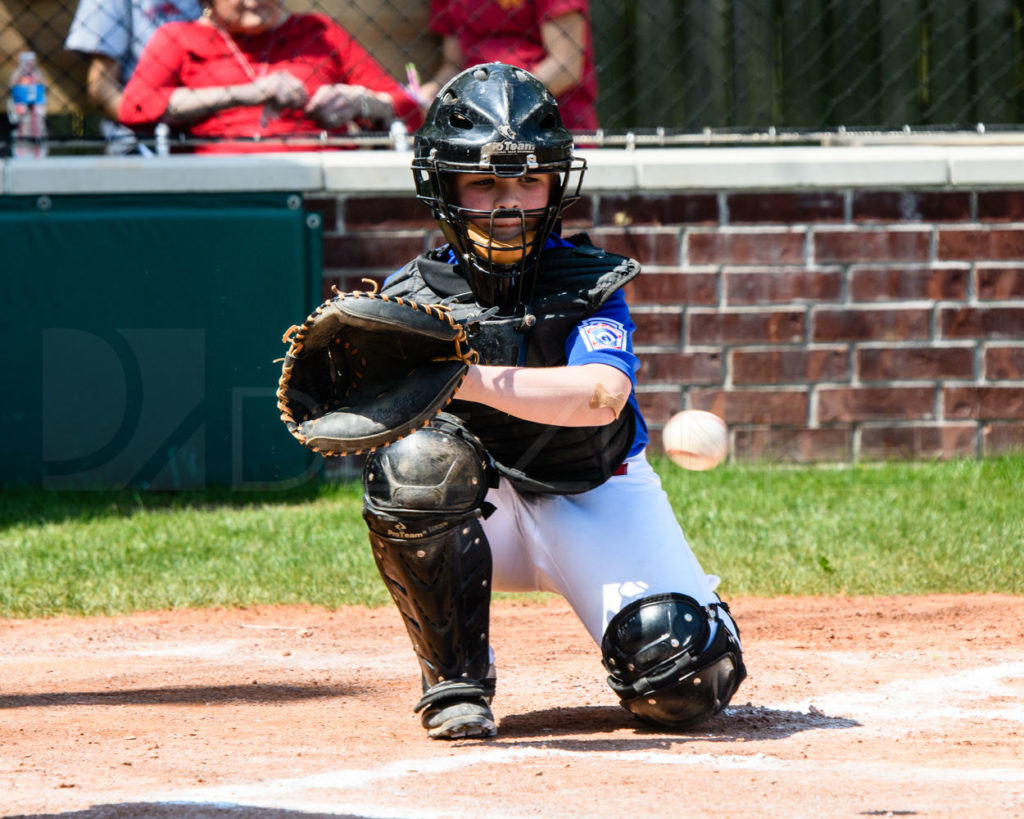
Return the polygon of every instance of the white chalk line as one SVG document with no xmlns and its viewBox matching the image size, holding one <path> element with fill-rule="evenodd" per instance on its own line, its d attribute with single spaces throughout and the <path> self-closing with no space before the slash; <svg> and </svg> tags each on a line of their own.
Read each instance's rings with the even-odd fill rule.
<svg viewBox="0 0 1024 819">
<path fill-rule="evenodd" d="M 945 720 L 1002 720 L 1024 724 L 1024 709 L 1019 688 L 1015 690 L 1008 682 L 1024 680 L 1024 661 L 961 671 L 946 676 L 897 681 L 880 687 L 877 691 L 828 694 L 794 702 L 772 705 L 777 710 L 809 711 L 812 706 L 829 717 L 847 717 L 857 720 L 879 717 L 883 721 L 877 726 L 885 731 L 902 731 L 908 722 L 928 722 L 937 730 Z M 1003 697 L 1006 703 L 1000 707 L 976 708 L 956 705 L 989 700 L 995 697 Z"/>
<path fill-rule="evenodd" d="M 211 805 L 330 813 L 339 811 L 372 819 L 442 819 L 458 812 L 451 806 L 444 810 L 389 803 L 381 798 L 385 792 L 379 789 L 373 801 L 355 801 L 352 794 L 373 789 L 388 781 L 453 774 L 480 765 L 499 766 L 522 762 L 572 759 L 577 761 L 684 766 L 708 769 L 768 772 L 776 770 L 793 774 L 796 763 L 761 753 L 746 755 L 645 751 L 576 751 L 557 748 L 480 748 L 455 757 L 414 759 L 389 763 L 374 769 L 346 769 L 247 785 L 230 785 L 155 795 L 147 801 L 179 805 Z M 823 763 L 831 776 L 847 777 L 851 780 L 932 782 L 945 784 L 990 783 L 994 785 L 1024 784 L 1024 771 L 1017 769 L 977 769 L 921 767 L 888 763 L 853 762 L 845 764 L 829 760 Z M 310 791 L 330 792 L 344 796 L 311 798 Z M 513 819 L 505 808 L 500 815 Z"/>
<path fill-rule="evenodd" d="M 262 651 L 252 651 L 249 643 L 237 640 L 221 640 L 207 643 L 173 643 L 158 647 L 153 646 L 119 649 L 103 649 L 92 652 L 89 659 L 97 662 L 109 658 L 120 660 L 127 658 L 140 660 L 151 659 L 161 660 L 178 658 L 216 662 L 221 670 L 231 665 L 251 669 L 255 664 L 270 669 L 312 668 L 324 670 L 354 671 L 372 670 L 377 673 L 408 669 L 408 650 L 403 646 L 389 651 L 385 648 L 362 652 L 340 651 L 335 655 L 324 656 L 318 651 L 306 652 L 298 642 L 286 654 Z M 56 663 L 65 657 L 60 649 L 52 652 Z M 41 657 L 37 654 L 31 659 L 34 664 Z"/>
<path fill-rule="evenodd" d="M 175 804 L 230 805 L 244 807 L 283 808 L 313 812 L 337 812 L 339 800 L 310 798 L 312 791 L 345 792 L 344 811 L 369 818 L 438 819 L 450 814 L 436 809 L 382 804 L 380 798 L 356 804 L 350 797 L 384 783 L 408 778 L 449 774 L 480 765 L 506 765 L 519 762 L 564 759 L 618 763 L 697 766 L 707 769 L 765 771 L 784 770 L 790 773 L 802 764 L 761 753 L 746 755 L 695 753 L 677 749 L 666 751 L 579 751 L 556 747 L 500 748 L 481 746 L 455 756 L 394 761 L 371 769 L 343 769 L 264 782 L 191 789 L 153 795 L 152 801 Z M 1024 722 L 1019 693 L 1008 683 L 1024 677 L 1024 661 L 963 671 L 950 675 L 892 683 L 870 693 L 836 693 L 797 703 L 780 703 L 758 707 L 761 712 L 797 711 L 811 718 L 846 716 L 871 729 L 900 732 L 922 721 L 939 730 L 943 720 L 989 719 Z M 943 767 L 859 761 L 847 764 L 828 760 L 829 775 L 843 775 L 874 780 L 952 783 L 1024 784 L 1024 770 L 1017 768 L 991 768 Z M 963 702 L 1005 695 L 1010 703 L 1004 708 L 977 710 L 948 704 L 954 694 Z"/>
</svg>

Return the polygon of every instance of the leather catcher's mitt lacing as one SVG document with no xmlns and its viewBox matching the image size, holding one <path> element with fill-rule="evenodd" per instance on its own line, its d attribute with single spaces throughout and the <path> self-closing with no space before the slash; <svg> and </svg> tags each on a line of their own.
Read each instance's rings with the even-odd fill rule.
<svg viewBox="0 0 1024 819">
<path fill-rule="evenodd" d="M 479 362 L 479 353 L 470 347 L 465 326 L 455 321 L 447 305 L 435 304 L 425 305 L 418 302 L 373 291 L 340 292 L 333 287 L 336 296 L 322 304 L 300 325 L 293 325 L 282 335 L 282 342 L 289 345 L 277 391 L 277 404 L 282 420 L 296 439 L 314 451 L 329 454 L 361 454 L 375 449 L 382 444 L 371 445 L 361 449 L 327 450 L 313 444 L 299 427 L 312 416 L 320 416 L 329 413 L 339 405 L 339 401 L 350 396 L 368 376 L 372 378 L 372 350 L 361 350 L 346 340 L 342 341 L 348 382 L 345 386 L 337 384 L 338 373 L 342 371 L 329 344 L 338 336 L 333 336 L 326 345 L 320 337 L 314 350 L 324 347 L 333 367 L 330 376 L 331 381 L 342 388 L 335 393 L 332 401 L 320 404 L 315 408 L 306 403 L 301 409 L 310 414 L 305 418 L 296 418 L 296 403 L 288 398 L 294 367 L 306 348 L 309 334 L 331 306 L 347 299 L 368 299 L 394 303 L 425 314 L 444 323 L 454 332 L 454 336 L 443 343 L 451 347 L 451 354 L 423 358 L 424 363 L 460 362 L 468 366 Z M 415 427 L 421 427 L 429 423 L 431 417 L 442 410 L 443 405 Z M 384 443 L 390 443 L 403 437 L 406 433 L 393 436 Z M 465 377 L 464 372 L 457 382 L 460 386 Z"/>
<path fill-rule="evenodd" d="M 381 294 L 374 291 L 359 291 L 339 292 L 335 285 L 336 298 L 342 300 L 349 297 L 375 298 L 400 304 L 422 311 L 437 318 L 444 320 L 452 327 L 458 330 L 459 334 L 453 342 L 456 346 L 456 354 L 451 357 L 436 358 L 431 360 L 461 360 L 468 364 L 475 364 L 479 362 L 479 353 L 471 348 L 464 348 L 468 343 L 466 328 L 452 318 L 449 306 L 440 304 L 426 305 L 399 297 L 393 298 L 385 294 Z M 323 311 L 333 300 L 319 306 L 302 325 L 293 325 L 286 330 L 282 337 L 282 342 L 291 345 L 290 353 L 301 352 L 304 335 L 314 324 Z M 284 360 L 278 359 L 278 363 Z"/>
</svg>

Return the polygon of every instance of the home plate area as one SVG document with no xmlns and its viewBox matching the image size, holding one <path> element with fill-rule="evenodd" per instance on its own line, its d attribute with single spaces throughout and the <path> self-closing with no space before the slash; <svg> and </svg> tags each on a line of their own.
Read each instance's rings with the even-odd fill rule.
<svg viewBox="0 0 1024 819">
<path fill-rule="evenodd" d="M 105 818 L 152 817 L 283 819 L 293 817 L 562 817 L 963 816 L 1020 816 L 1024 798 L 1024 598 L 1001 595 L 739 599 L 730 602 L 741 628 L 749 676 L 727 710 L 690 732 L 666 735 L 644 727 L 623 710 L 605 683 L 598 652 L 564 602 L 552 597 L 495 601 L 491 632 L 499 670 L 495 740 L 429 741 L 411 708 L 419 696 L 417 667 L 397 613 L 391 609 L 259 608 L 146 613 L 116 618 L 66 618 L 0 621 L 5 671 L 0 684 L 0 816 Z"/>
</svg>

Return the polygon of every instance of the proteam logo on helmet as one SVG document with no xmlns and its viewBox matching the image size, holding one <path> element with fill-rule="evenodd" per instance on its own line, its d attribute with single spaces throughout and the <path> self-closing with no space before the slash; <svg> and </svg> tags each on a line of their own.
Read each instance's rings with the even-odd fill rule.
<svg viewBox="0 0 1024 819">
<path fill-rule="evenodd" d="M 428 112 L 423 126 L 416 134 L 412 167 L 418 198 L 430 206 L 443 234 L 454 249 L 459 267 L 479 302 L 511 313 L 524 307 L 532 296 L 540 253 L 566 207 L 578 200 L 586 161 L 574 156 L 572 134 L 564 127 L 556 100 L 535 76 L 517 67 L 492 62 L 464 70 L 441 89 Z M 495 245 L 471 220 L 484 224 L 498 212 L 472 211 L 460 206 L 454 194 L 452 175 L 488 173 L 505 178 L 548 173 L 556 176 L 547 205 L 537 210 L 516 211 L 523 223 L 520 241 Z"/>
<path fill-rule="evenodd" d="M 501 141 L 503 142 L 492 142 L 481 146 L 481 153 L 485 155 L 496 154 L 510 154 L 533 153 L 536 148 L 535 143 L 529 142 Z"/>
<path fill-rule="evenodd" d="M 533 155 L 534 163 L 536 162 L 535 154 L 536 144 L 531 142 L 523 142 L 503 141 L 488 143 L 481 147 L 481 166 L 487 165 L 491 160 L 494 155 L 517 154 L 528 154 Z"/>
</svg>

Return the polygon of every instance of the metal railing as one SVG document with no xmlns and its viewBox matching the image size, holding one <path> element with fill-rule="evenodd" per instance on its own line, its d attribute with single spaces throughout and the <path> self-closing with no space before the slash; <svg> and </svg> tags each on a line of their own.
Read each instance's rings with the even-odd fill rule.
<svg viewBox="0 0 1024 819">
<path fill-rule="evenodd" d="M 856 133 L 887 137 L 1017 131 L 1024 118 L 1024 0 L 591 0 L 588 11 L 598 89 L 597 110 L 601 130 L 592 139 L 602 145 L 760 143 L 841 141 Z M 23 49 L 37 52 L 49 91 L 48 119 L 52 138 L 69 150 L 93 150 L 100 140 L 101 113 L 86 93 L 87 56 L 67 50 L 64 45 L 78 0 L 0 0 L 0 80 L 6 81 Z M 429 78 L 440 62 L 441 39 L 430 30 L 430 0 L 284 0 L 291 12 L 319 11 L 341 24 L 395 77 L 404 82 L 407 63 L 416 64 L 422 77 Z M 494 0 L 494 5 L 515 9 L 531 0 Z M 386 144 L 386 134 L 366 137 L 374 144 Z M 140 0 L 107 0 L 118 6 Z"/>
</svg>

